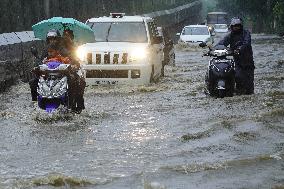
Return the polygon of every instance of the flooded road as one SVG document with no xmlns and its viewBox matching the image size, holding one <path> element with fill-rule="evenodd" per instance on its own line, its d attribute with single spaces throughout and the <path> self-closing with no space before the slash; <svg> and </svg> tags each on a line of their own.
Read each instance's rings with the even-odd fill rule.
<svg viewBox="0 0 284 189">
<path fill-rule="evenodd" d="M 134 87 L 122 86 L 111 86 L 87 87 L 85 95 L 87 109 L 81 115 L 65 114 L 47 115 L 30 104 L 30 97 L 28 84 L 20 83 L 4 93 L 0 94 L 1 105 L 0 110 L 0 189 L 21 188 L 47 189 L 52 188 L 140 189 L 165 188 L 169 189 L 212 188 L 284 188 L 284 182 L 284 73 L 284 40 L 275 36 L 253 35 L 253 47 L 256 67 L 255 74 L 255 94 L 250 96 L 237 96 L 221 99 L 210 98 L 204 94 L 204 76 L 209 58 L 202 56 L 203 49 L 176 46 L 176 66 L 166 66 L 165 77 L 158 82 L 149 86 Z"/>
</svg>

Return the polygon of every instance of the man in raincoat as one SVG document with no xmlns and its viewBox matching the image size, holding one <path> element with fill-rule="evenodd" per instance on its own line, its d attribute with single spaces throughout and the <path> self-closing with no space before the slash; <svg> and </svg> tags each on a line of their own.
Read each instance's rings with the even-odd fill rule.
<svg viewBox="0 0 284 189">
<path fill-rule="evenodd" d="M 237 94 L 245 94 L 249 95 L 254 93 L 254 70 L 255 68 L 253 58 L 253 53 L 251 43 L 251 36 L 249 31 L 244 29 L 242 19 L 236 17 L 232 18 L 230 26 L 231 32 L 222 39 L 217 45 L 230 46 L 230 49 L 234 51 L 235 68 L 236 90 Z"/>
</svg>

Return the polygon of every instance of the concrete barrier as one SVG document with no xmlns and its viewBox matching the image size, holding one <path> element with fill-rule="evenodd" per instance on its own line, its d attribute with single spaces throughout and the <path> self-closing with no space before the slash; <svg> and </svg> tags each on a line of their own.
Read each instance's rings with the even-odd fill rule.
<svg viewBox="0 0 284 189">
<path fill-rule="evenodd" d="M 28 81 L 31 76 L 30 71 L 33 66 L 33 58 L 29 47 L 34 46 L 42 50 L 43 45 L 43 41 L 39 40 L 34 37 L 33 32 L 28 31 L 24 31 L 20 32 L 6 33 L 0 34 L 0 91 L 4 91 L 8 87 L 10 86 L 16 81 L 20 78 L 24 81 Z"/>
<path fill-rule="evenodd" d="M 198 13 L 199 16 L 199 13 L 200 9 L 198 8 L 201 8 L 201 1 L 197 1 L 181 6 L 177 7 L 172 9 L 159 11 L 154 12 L 145 14 L 142 15 L 145 16 L 151 17 L 156 19 L 157 24 L 166 27 L 168 27 L 174 24 L 180 23 L 186 21 L 184 20 L 188 20 L 192 19 L 193 22 L 196 22 L 195 15 L 193 14 Z M 196 8 L 197 11 L 194 11 L 194 8 Z"/>
<path fill-rule="evenodd" d="M 175 42 L 176 36 L 175 37 L 176 32 L 181 30 L 184 25 L 193 24 L 197 24 L 201 22 L 201 18 L 200 13 L 202 9 L 202 1 L 198 0 L 191 3 L 171 9 L 153 12 L 151 13 L 143 14 L 143 16 L 146 16 L 154 18 L 158 26 L 161 26 L 165 28 L 174 40 Z"/>
</svg>

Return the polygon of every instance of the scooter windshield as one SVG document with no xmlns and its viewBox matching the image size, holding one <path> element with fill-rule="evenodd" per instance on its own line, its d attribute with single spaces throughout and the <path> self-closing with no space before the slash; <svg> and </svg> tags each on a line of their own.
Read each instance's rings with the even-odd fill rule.
<svg viewBox="0 0 284 189">
<path fill-rule="evenodd" d="M 59 67 L 60 63 L 61 65 L 62 63 L 58 61 L 51 61 L 47 63 L 48 68 L 51 69 L 57 69 L 55 68 Z"/>
</svg>

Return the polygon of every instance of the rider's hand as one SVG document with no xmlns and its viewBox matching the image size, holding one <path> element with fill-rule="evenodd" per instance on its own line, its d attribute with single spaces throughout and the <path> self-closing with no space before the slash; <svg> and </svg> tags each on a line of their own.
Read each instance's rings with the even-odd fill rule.
<svg viewBox="0 0 284 189">
<path fill-rule="evenodd" d="M 240 53 L 240 49 L 235 49 L 234 52 L 235 55 L 239 55 Z"/>
<path fill-rule="evenodd" d="M 42 61 L 43 64 L 44 62 L 44 65 L 47 61 L 48 60 L 46 56 Z"/>
<path fill-rule="evenodd" d="M 79 67 L 77 65 L 71 64 L 71 70 L 74 72 L 78 71 Z"/>
</svg>

